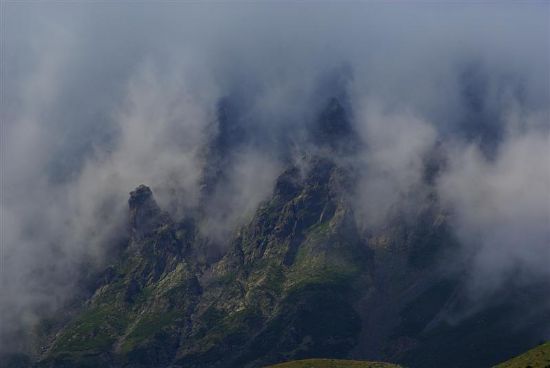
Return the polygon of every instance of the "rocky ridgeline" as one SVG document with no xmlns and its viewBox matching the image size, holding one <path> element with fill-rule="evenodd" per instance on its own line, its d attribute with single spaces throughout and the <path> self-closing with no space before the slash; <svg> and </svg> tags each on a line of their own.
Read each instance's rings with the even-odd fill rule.
<svg viewBox="0 0 550 368">
<path fill-rule="evenodd" d="M 99 277 L 92 295 L 68 321 L 51 333 L 35 365 L 42 367 L 119 367 L 252 368 L 289 360 L 315 357 L 390 360 L 423 367 L 462 367 L 474 358 L 481 364 L 497 362 L 503 354 L 499 344 L 481 351 L 475 347 L 500 338 L 507 347 L 519 341 L 530 344 L 529 336 L 518 330 L 501 338 L 500 321 L 510 318 L 513 305 L 497 306 L 472 316 L 457 326 L 446 324 L 444 314 L 455 305 L 460 288 L 460 279 L 440 271 L 437 261 L 439 255 L 452 249 L 456 244 L 435 196 L 406 220 L 397 214 L 382 228 L 365 232 L 358 226 L 350 196 L 356 186 L 355 167 L 332 158 L 353 155 L 360 147 L 345 110 L 338 100 L 330 99 L 310 133 L 316 147 L 298 168 L 290 164 L 277 179 L 272 196 L 258 207 L 251 221 L 236 230 L 221 255 L 213 259 L 205 256 L 210 241 L 197 230 L 197 223 L 205 212 L 181 221 L 172 218 L 158 206 L 149 187 L 141 185 L 129 194 L 129 240 L 127 245 Z M 220 157 L 230 155 L 233 135 L 242 141 L 242 129 L 229 128 L 231 122 L 225 121 L 217 139 L 222 146 L 210 148 L 207 162 L 217 166 L 206 169 L 202 205 L 208 205 L 208 194 L 223 181 L 223 168 L 228 166 Z M 432 183 L 438 164 L 427 168 L 427 180 Z M 225 105 L 220 115 L 227 120 L 236 114 Z M 525 347 L 517 343 L 510 354 Z M 524 303 L 529 297 L 514 299 Z"/>
</svg>

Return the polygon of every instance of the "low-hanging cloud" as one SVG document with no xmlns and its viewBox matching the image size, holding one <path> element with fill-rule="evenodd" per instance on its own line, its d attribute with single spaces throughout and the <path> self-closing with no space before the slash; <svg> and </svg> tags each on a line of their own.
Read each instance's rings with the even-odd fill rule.
<svg viewBox="0 0 550 368">
<path fill-rule="evenodd" d="M 360 155 L 359 160 L 364 166 L 364 170 L 358 186 L 358 198 L 360 204 L 357 209 L 364 225 L 368 228 L 376 228 L 382 226 L 398 211 L 403 213 L 414 212 L 414 208 L 426 200 L 427 190 L 424 175 L 424 167 L 427 155 L 432 151 L 436 143 L 437 135 L 436 127 L 409 111 L 393 111 L 387 112 L 375 101 L 368 101 L 357 114 L 356 118 L 360 125 L 366 146 L 365 152 Z"/>
<path fill-rule="evenodd" d="M 487 298 L 504 285 L 520 285 L 538 280 L 549 280 L 550 242 L 550 137 L 548 133 L 531 132 L 508 137 L 501 145 L 497 158 L 493 161 L 488 160 L 474 144 L 452 150 L 449 156 L 449 169 L 439 178 L 438 189 L 441 197 L 453 211 L 452 216 L 456 231 L 472 263 L 472 268 L 469 273 L 471 282 L 468 286 L 476 298 Z"/>
<path fill-rule="evenodd" d="M 269 195 L 275 178 L 297 150 L 310 144 L 305 133 L 329 97 L 340 96 L 364 145 L 355 158 L 362 172 L 357 196 L 365 226 L 378 226 L 393 209 L 421 202 L 426 194 L 423 174 L 425 157 L 439 144 L 443 145 L 447 164 L 435 183 L 438 194 L 452 215 L 451 219 L 471 268 L 471 290 L 485 295 L 499 289 L 508 276 L 515 273 L 527 284 L 531 279 L 548 278 L 549 178 L 550 54 L 548 4 L 382 4 L 297 4 L 99 3 L 9 3 L 4 6 L 5 16 L 3 130 L 2 152 L 3 192 L 1 205 L 3 257 L 1 315 L 2 344 L 6 349 L 21 348 L 6 342 L 14 333 L 28 329 L 46 311 L 60 307 L 74 292 L 80 264 L 104 262 L 104 256 L 125 230 L 127 193 L 141 183 L 151 186 L 160 205 L 178 218 L 194 213 L 201 200 L 202 172 L 209 162 L 204 148 L 219 131 L 219 101 L 228 97 L 238 109 L 238 121 L 249 135 L 230 157 L 224 184 L 215 188 L 208 206 L 224 209 L 201 225 L 222 240 Z M 334 82 L 344 73 L 346 83 Z"/>
</svg>

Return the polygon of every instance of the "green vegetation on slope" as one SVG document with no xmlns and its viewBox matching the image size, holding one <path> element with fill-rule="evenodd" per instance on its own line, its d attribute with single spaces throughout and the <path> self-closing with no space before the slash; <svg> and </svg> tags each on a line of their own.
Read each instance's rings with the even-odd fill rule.
<svg viewBox="0 0 550 368">
<path fill-rule="evenodd" d="M 271 366 L 265 368 L 399 368 L 400 366 L 388 363 L 347 360 L 327 359 L 309 359 L 305 360 L 301 360 L 283 363 Z"/>
<path fill-rule="evenodd" d="M 507 361 L 496 366 L 496 368 L 550 368 L 550 341 L 541 345 L 530 350 L 525 353 Z"/>
</svg>

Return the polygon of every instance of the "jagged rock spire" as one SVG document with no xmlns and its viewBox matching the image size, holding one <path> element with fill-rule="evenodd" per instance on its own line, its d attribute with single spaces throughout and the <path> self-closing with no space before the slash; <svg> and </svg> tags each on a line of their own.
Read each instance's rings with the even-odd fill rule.
<svg viewBox="0 0 550 368">
<path fill-rule="evenodd" d="M 137 187 L 134 191 L 130 192 L 130 197 L 128 202 L 130 214 L 129 215 L 129 224 L 132 237 L 139 239 L 151 234 L 156 228 L 167 221 L 167 216 L 161 210 L 154 199 L 153 194 L 150 188 L 142 184 Z"/>
<path fill-rule="evenodd" d="M 359 145 L 359 141 L 350 121 L 348 114 L 340 101 L 336 98 L 332 97 L 327 102 L 325 106 L 321 111 L 311 133 L 314 141 L 321 148 L 330 150 L 339 154 L 346 154 L 353 153 Z"/>
<path fill-rule="evenodd" d="M 135 209 L 139 207 L 149 201 L 153 201 L 154 203 L 153 195 L 151 190 L 148 186 L 141 184 L 134 190 L 130 192 L 129 204 L 130 210 Z"/>
</svg>

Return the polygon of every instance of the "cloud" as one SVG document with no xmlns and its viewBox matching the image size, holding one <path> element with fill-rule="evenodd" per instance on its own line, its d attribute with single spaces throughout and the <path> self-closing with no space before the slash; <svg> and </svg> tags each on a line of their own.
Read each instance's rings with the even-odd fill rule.
<svg viewBox="0 0 550 368">
<path fill-rule="evenodd" d="M 549 280 L 550 244 L 550 133 L 546 132 L 532 132 L 508 137 L 501 146 L 495 160 L 488 160 L 474 144 L 453 149 L 449 157 L 449 169 L 439 178 L 438 189 L 441 197 L 452 210 L 452 220 L 471 263 L 469 289 L 475 298 L 486 298 L 507 285 L 522 285 L 535 281 Z"/>
<path fill-rule="evenodd" d="M 159 202 L 169 208 L 176 197 L 180 202 L 174 208 L 182 211 L 195 205 L 198 197 L 200 170 L 199 150 L 205 139 L 204 128 L 212 118 L 206 106 L 213 103 L 202 101 L 196 90 L 192 93 L 187 90 L 185 81 L 174 73 L 164 81 L 146 65 L 128 83 L 125 98 L 118 109 L 111 111 L 110 130 L 115 133 L 109 144 L 93 142 L 76 167 L 64 167 L 51 159 L 64 152 L 58 152 L 56 135 L 64 135 L 63 129 L 51 127 L 52 122 L 39 113 L 23 116 L 9 128 L 9 140 L 3 150 L 4 189 L 7 194 L 2 201 L 3 240 L 2 301 L 2 332 L 5 337 L 14 331 L 29 330 L 38 317 L 61 306 L 76 290 L 82 263 L 102 264 L 104 255 L 117 243 L 117 239 L 125 236 L 128 192 L 138 184 L 147 183 L 155 189 Z M 40 108 L 32 93 L 27 102 L 32 106 L 24 112 L 33 112 L 33 108 Z M 55 93 L 56 82 L 51 81 L 49 92 Z M 50 69 L 40 69 L 40 73 L 51 73 Z M 70 142 L 66 154 L 71 155 Z M 9 349 L 11 345 L 6 342 L 5 347 Z"/>
<path fill-rule="evenodd" d="M 423 158 L 438 141 L 444 142 L 451 164 L 438 183 L 438 193 L 454 214 L 454 222 L 472 266 L 472 289 L 485 292 L 499 287 L 507 274 L 521 266 L 521 278 L 547 277 L 542 264 L 548 253 L 547 217 L 544 204 L 548 196 L 547 158 L 550 89 L 548 85 L 550 58 L 548 4 L 401 4 L 369 3 L 325 4 L 289 3 L 100 3 L 48 4 L 10 2 L 5 4 L 4 105 L 1 109 L 3 192 L 1 200 L 3 260 L 1 314 L 2 339 L 7 342 L 15 331 L 27 330 L 43 312 L 57 308 L 74 293 L 78 271 L 83 263 L 99 263 L 124 231 L 128 192 L 141 183 L 151 186 L 160 205 L 178 218 L 193 212 L 200 201 L 201 177 L 206 160 L 204 148 L 219 130 L 218 103 L 228 97 L 239 111 L 237 120 L 248 133 L 248 140 L 231 153 L 224 185 L 215 190 L 210 207 L 225 209 L 202 225 L 223 238 L 269 194 L 278 171 L 299 151 L 311 144 L 304 133 L 332 94 L 342 97 L 365 148 L 356 158 L 361 171 L 358 198 L 366 210 L 362 215 L 368 227 L 381 222 L 392 208 L 421 202 L 425 193 L 422 180 Z M 498 131 L 491 156 L 484 147 L 494 131 Z"/>
<path fill-rule="evenodd" d="M 235 162 L 231 167 L 223 184 L 216 187 L 207 202 L 203 221 L 200 225 L 203 236 L 210 238 L 218 247 L 227 245 L 227 241 L 238 226 L 251 218 L 257 208 L 259 203 L 268 197 L 272 192 L 275 179 L 282 171 L 281 162 L 261 152 L 253 151 L 244 151 L 237 154 Z"/>
<path fill-rule="evenodd" d="M 425 159 L 436 144 L 437 134 L 436 127 L 409 111 L 384 111 L 383 107 L 375 101 L 370 100 L 356 114 L 356 118 L 366 145 L 365 151 L 361 153 L 359 160 L 363 169 L 358 188 L 358 205 L 357 209 L 367 228 L 375 228 L 381 226 L 399 211 L 406 213 L 410 212 L 421 203 L 426 200 L 427 190 L 424 175 Z"/>
</svg>

